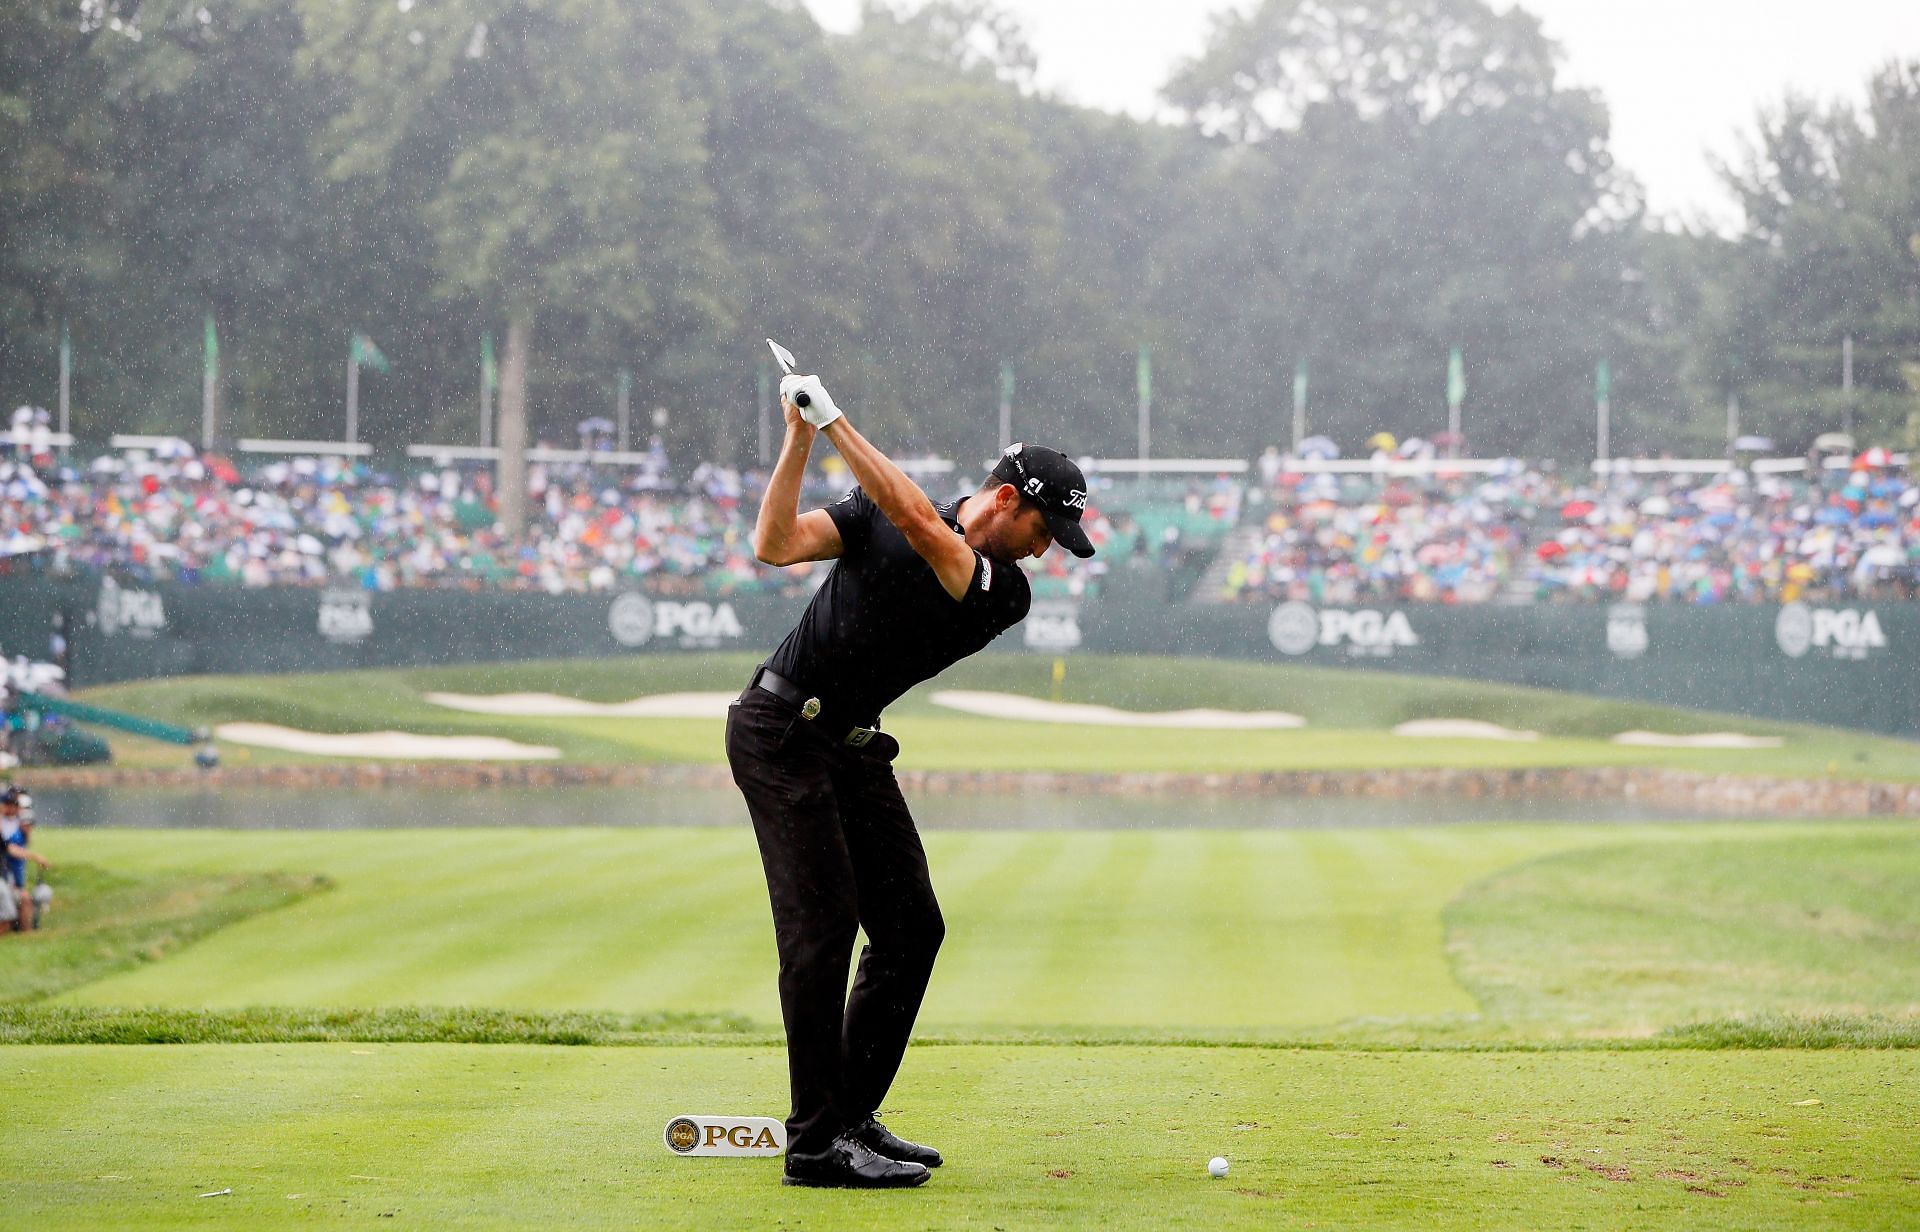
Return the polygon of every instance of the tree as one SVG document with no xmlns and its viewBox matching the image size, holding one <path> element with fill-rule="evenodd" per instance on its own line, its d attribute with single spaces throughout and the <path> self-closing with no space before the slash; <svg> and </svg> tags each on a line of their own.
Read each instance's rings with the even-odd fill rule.
<svg viewBox="0 0 1920 1232">
<path fill-rule="evenodd" d="M 117 262 L 108 219 L 106 69 L 93 47 L 102 36 L 121 40 L 124 16 L 139 6 L 117 0 L 99 5 L 85 15 L 62 0 L 19 0 L 0 8 L 0 390 L 24 400 L 51 386 L 59 326 L 86 298 L 87 289 L 112 277 Z"/>
<path fill-rule="evenodd" d="M 631 351 L 667 349 L 725 326 L 729 265 L 713 223 L 698 113 L 688 97 L 686 64 L 712 48 L 704 7 L 691 3 L 627 4 L 617 0 L 480 0 L 362 9 L 311 0 L 303 10 L 309 37 L 305 64 L 342 82 L 347 96 L 326 141 L 330 174 L 347 181 L 387 181 L 387 191 L 419 212 L 430 238 L 440 294 L 488 303 L 508 324 L 500 408 L 502 457 L 497 486 L 503 526 L 516 538 L 524 529 L 525 480 L 515 440 L 525 439 L 529 361 L 541 320 L 561 344 L 604 330 Z"/>
<path fill-rule="evenodd" d="M 1168 373 L 1170 401 L 1230 439 L 1275 440 L 1294 359 L 1307 356 L 1315 366 L 1313 422 L 1355 444 L 1377 429 L 1427 436 L 1444 426 L 1443 376 L 1450 346 L 1465 348 L 1469 377 L 1468 431 L 1479 449 L 1581 452 L 1591 441 L 1592 365 L 1611 354 L 1616 372 L 1634 370 L 1619 323 L 1636 312 L 1622 278 L 1635 274 L 1638 190 L 1611 165 L 1605 109 L 1595 96 L 1556 83 L 1553 46 L 1522 9 L 1498 15 L 1479 0 L 1269 0 L 1246 13 L 1222 17 L 1206 52 L 1176 76 L 1167 93 L 1197 128 L 1239 152 L 1192 185 L 1180 221 L 1170 228 L 1155 290 L 1175 319 L 1191 323 L 1185 370 Z"/>
<path fill-rule="evenodd" d="M 1702 403 L 1739 394 L 1744 425 L 1796 450 L 1853 417 L 1865 434 L 1890 441 L 1912 436 L 1920 417 L 1920 61 L 1887 64 L 1871 78 L 1864 112 L 1792 96 L 1763 112 L 1742 156 L 1722 171 L 1743 208 L 1744 226 L 1730 241 L 1698 237 L 1700 247 L 1716 250 L 1718 293 L 1687 319 L 1688 376 Z M 1855 389 L 1850 397 L 1842 387 L 1843 345 L 1853 339 Z"/>
</svg>

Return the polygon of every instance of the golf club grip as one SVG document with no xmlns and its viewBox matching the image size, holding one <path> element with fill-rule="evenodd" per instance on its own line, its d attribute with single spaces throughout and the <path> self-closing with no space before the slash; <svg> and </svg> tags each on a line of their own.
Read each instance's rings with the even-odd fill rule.
<svg viewBox="0 0 1920 1232">
<path fill-rule="evenodd" d="M 811 403 L 810 395 L 806 391 L 802 390 L 795 393 L 793 400 L 796 406 L 802 408 L 808 407 Z"/>
</svg>

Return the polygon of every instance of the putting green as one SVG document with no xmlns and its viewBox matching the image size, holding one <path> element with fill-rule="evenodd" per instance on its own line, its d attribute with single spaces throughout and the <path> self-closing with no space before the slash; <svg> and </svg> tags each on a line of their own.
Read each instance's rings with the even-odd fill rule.
<svg viewBox="0 0 1920 1232">
<path fill-rule="evenodd" d="M 898 1131 L 937 1142 L 951 1158 L 924 1189 L 887 1195 L 779 1188 L 777 1160 L 681 1160 L 662 1147 L 661 1126 L 678 1112 L 781 1113 L 786 1077 L 778 1049 L 346 1045 L 12 1048 L 0 1051 L 0 1081 L 26 1101 L 32 1128 L 8 1136 L 8 1218 L 32 1229 L 264 1228 L 322 1223 L 453 1229 L 736 1227 L 1057 1229 L 1062 1227 L 1575 1228 L 1896 1228 L 1910 1220 L 1920 1177 L 1920 1140 L 1907 1131 L 1920 1093 L 1920 1053 L 1353 1053 L 1217 1048 L 921 1047 L 911 1053 L 886 1111 Z M 1215 1153 L 1230 1157 L 1231 1175 L 1212 1181 L 1204 1164 Z"/>
</svg>

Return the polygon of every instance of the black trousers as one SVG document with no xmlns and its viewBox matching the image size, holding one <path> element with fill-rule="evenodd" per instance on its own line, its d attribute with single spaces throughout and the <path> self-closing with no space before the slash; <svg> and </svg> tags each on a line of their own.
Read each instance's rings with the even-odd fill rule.
<svg viewBox="0 0 1920 1232">
<path fill-rule="evenodd" d="M 734 779 L 746 797 L 768 882 L 779 958 L 779 989 L 787 1038 L 792 1104 L 787 1126 L 789 1153 L 813 1154 L 878 1109 L 901 1063 L 945 930 L 922 845 L 886 754 L 837 744 L 789 704 L 752 686 L 730 707 L 725 741 Z M 848 975 L 856 933 L 863 928 L 868 938 L 849 994 Z"/>
</svg>

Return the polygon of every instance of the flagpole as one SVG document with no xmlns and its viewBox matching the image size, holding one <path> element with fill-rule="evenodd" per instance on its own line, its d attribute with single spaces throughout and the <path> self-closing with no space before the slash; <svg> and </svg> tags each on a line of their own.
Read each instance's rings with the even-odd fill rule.
<svg viewBox="0 0 1920 1232">
<path fill-rule="evenodd" d="M 1450 350 L 1448 373 L 1449 435 L 1447 455 L 1449 459 L 1457 458 L 1461 439 L 1462 407 L 1466 390 L 1462 349 L 1456 346 Z"/>
<path fill-rule="evenodd" d="M 201 439 L 201 446 L 204 451 L 211 448 L 217 429 L 218 367 L 218 340 L 216 323 L 212 314 L 208 313 L 205 318 L 205 339 L 203 373 L 203 409 Z"/>
<path fill-rule="evenodd" d="M 63 438 L 70 438 L 70 398 L 72 361 L 70 336 L 67 324 L 63 319 L 61 327 L 61 338 L 59 352 L 59 376 L 58 399 L 59 430 Z M 69 447 L 62 445 L 63 458 Z"/>
<path fill-rule="evenodd" d="M 758 429 L 757 452 L 758 463 L 762 466 L 767 465 L 770 459 L 772 383 L 770 370 L 763 357 L 757 368 L 757 425 Z"/>
<path fill-rule="evenodd" d="M 1151 379 L 1151 359 L 1149 349 L 1143 345 L 1139 349 L 1137 365 L 1138 421 L 1138 457 L 1141 462 L 1147 462 L 1150 452 Z"/>
<path fill-rule="evenodd" d="M 1600 359 L 1596 369 L 1596 458 L 1603 466 L 1610 461 L 1610 365 L 1606 359 Z"/>
<path fill-rule="evenodd" d="M 1293 392 L 1292 452 L 1297 458 L 1301 443 L 1306 435 L 1306 409 L 1308 389 L 1308 362 L 1303 356 L 1297 363 Z"/>
<path fill-rule="evenodd" d="M 359 368 L 359 356 L 360 352 L 358 336 L 354 335 L 350 340 L 347 374 L 346 413 L 346 430 L 345 439 L 347 443 L 354 443 L 357 439 Z"/>
<path fill-rule="evenodd" d="M 624 368 L 619 371 L 619 379 L 616 409 L 619 449 L 622 453 L 629 452 L 631 447 L 630 420 L 630 402 L 631 372 Z"/>
<path fill-rule="evenodd" d="M 1853 366 L 1853 337 L 1849 334 L 1843 337 L 1843 367 L 1842 378 L 1843 400 L 1843 431 L 1850 436 L 1854 433 L 1855 411 L 1853 397 L 1854 379 Z"/>
<path fill-rule="evenodd" d="M 1012 444 L 1011 424 L 1012 406 L 1015 388 L 1015 374 L 1011 363 L 1003 362 L 1001 369 L 1001 382 L 999 412 L 999 451 L 1003 452 Z"/>
<path fill-rule="evenodd" d="M 495 361 L 491 331 L 484 331 L 482 342 L 482 363 L 480 409 L 480 444 L 483 448 L 491 446 L 493 433 L 492 392 L 496 379 Z"/>
</svg>

